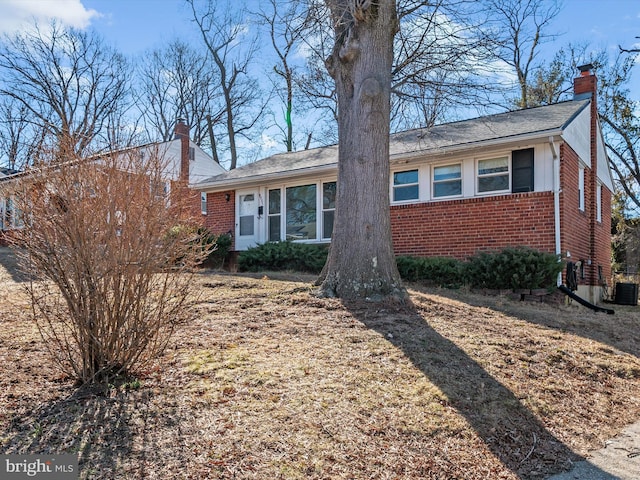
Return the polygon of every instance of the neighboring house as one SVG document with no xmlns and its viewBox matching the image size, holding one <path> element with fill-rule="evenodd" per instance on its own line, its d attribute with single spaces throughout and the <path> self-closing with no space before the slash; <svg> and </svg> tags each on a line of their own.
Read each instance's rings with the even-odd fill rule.
<svg viewBox="0 0 640 480">
<path fill-rule="evenodd" d="M 178 118 L 173 141 L 151 143 L 116 151 L 115 154 L 129 154 L 132 150 L 139 155 L 158 155 L 166 165 L 163 185 L 150 185 L 150 191 L 158 194 L 167 195 L 173 190 L 174 185 L 178 182 L 193 184 L 214 175 L 226 171 L 189 138 L 189 128 L 182 120 Z M 7 169 L 0 169 L 0 245 L 4 234 L 22 226 L 22 217 L 15 209 L 15 202 L 11 187 L 14 182 L 30 174 Z M 194 209 L 198 212 L 206 212 L 206 205 L 199 193 L 192 191 L 194 197 L 193 201 Z M 96 155 L 94 160 L 99 161 L 101 155 Z"/>
<path fill-rule="evenodd" d="M 1 232 L 15 223 L 12 217 L 13 210 L 11 197 L 5 198 L 1 195 L 1 189 L 0 192 L 0 243 L 1 241 Z M 8 168 L 0 167 L 0 182 L 19 173 L 18 171 Z"/>
<path fill-rule="evenodd" d="M 601 299 L 600 278 L 609 279 L 611 272 L 611 202 L 613 183 L 596 111 L 596 78 L 586 65 L 574 82 L 574 100 L 555 104 L 393 134 L 390 139 L 390 186 L 392 235 L 396 255 L 445 256 L 464 259 L 480 251 L 490 251 L 509 246 L 527 246 L 559 255 L 574 262 L 582 261 L 578 293 L 593 302 Z M 330 242 L 334 219 L 338 146 L 279 154 L 209 178 L 194 186 L 206 195 L 207 216 L 204 224 L 215 233 L 232 232 L 235 252 L 269 241 L 286 240 L 320 243 Z"/>
</svg>

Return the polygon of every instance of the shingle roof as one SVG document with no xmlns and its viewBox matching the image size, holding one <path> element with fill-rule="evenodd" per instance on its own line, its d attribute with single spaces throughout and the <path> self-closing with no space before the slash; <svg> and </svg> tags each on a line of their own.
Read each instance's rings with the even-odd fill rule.
<svg viewBox="0 0 640 480">
<path fill-rule="evenodd" d="M 13 169 L 4 167 L 0 167 L 0 177 L 13 175 L 20 172 L 17 172 L 19 171 Z"/>
<path fill-rule="evenodd" d="M 476 144 L 519 137 L 529 135 L 543 135 L 564 130 L 569 123 L 589 104 L 589 100 L 563 102 L 551 105 L 497 114 L 420 129 L 409 130 L 390 135 L 390 153 L 392 157 L 406 155 L 417 152 L 430 152 L 469 147 Z M 202 187 L 214 187 L 254 180 L 263 177 L 283 176 L 308 171 L 335 168 L 338 160 L 338 149 L 337 145 L 287 153 L 280 153 L 207 179 L 196 185 Z"/>
</svg>

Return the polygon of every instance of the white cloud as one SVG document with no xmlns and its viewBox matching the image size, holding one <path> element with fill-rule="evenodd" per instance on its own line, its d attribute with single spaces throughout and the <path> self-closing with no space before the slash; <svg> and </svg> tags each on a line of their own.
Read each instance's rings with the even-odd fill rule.
<svg viewBox="0 0 640 480">
<path fill-rule="evenodd" d="M 100 13 L 92 9 L 86 9 L 80 0 L 1 0 L 0 5 L 0 33 L 12 33 L 24 29 L 33 24 L 34 19 L 39 22 L 44 23 L 55 20 L 66 26 L 82 29 L 88 27 L 92 19 L 100 16 Z"/>
<path fill-rule="evenodd" d="M 261 147 L 265 150 L 270 151 L 275 149 L 280 146 L 280 143 L 273 138 L 273 137 L 269 135 L 265 132 L 263 132 L 261 136 Z"/>
</svg>

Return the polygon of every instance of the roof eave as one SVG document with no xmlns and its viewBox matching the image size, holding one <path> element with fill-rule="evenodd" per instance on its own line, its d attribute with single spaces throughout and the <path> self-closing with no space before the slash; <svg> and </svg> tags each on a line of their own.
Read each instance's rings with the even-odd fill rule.
<svg viewBox="0 0 640 480">
<path fill-rule="evenodd" d="M 411 160 L 415 158 L 421 158 L 427 155 L 447 155 L 459 153 L 471 149 L 501 146 L 508 148 L 525 143 L 531 143 L 542 140 L 546 142 L 549 137 L 557 137 L 561 136 L 563 132 L 563 128 L 556 127 L 556 128 L 525 134 L 466 143 L 454 145 L 400 153 L 390 155 L 390 162 L 405 160 Z"/>
<path fill-rule="evenodd" d="M 556 127 L 551 129 L 525 134 L 466 143 L 436 148 L 397 153 L 390 155 L 390 162 L 398 162 L 403 160 L 410 161 L 414 159 L 423 158 L 428 155 L 449 155 L 476 148 L 482 148 L 500 146 L 508 147 L 524 143 L 531 143 L 542 140 L 546 142 L 549 137 L 561 137 L 564 128 Z M 333 163 L 290 171 L 283 171 L 226 180 L 212 181 L 205 181 L 192 185 L 195 189 L 211 193 L 253 186 L 284 178 L 298 178 L 337 172 L 337 161 Z"/>
<path fill-rule="evenodd" d="M 276 172 L 265 174 L 253 175 L 246 177 L 232 179 L 225 181 L 203 181 L 196 184 L 192 185 L 194 189 L 211 193 L 222 191 L 231 190 L 244 187 L 248 187 L 283 178 L 301 178 L 315 175 L 319 175 L 336 172 L 337 168 L 337 162 L 332 163 L 319 166 L 310 167 L 294 170 Z"/>
</svg>

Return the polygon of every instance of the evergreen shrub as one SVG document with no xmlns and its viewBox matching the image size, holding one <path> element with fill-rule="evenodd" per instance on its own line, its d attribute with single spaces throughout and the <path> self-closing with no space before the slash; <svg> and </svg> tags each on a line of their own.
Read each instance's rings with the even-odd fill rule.
<svg viewBox="0 0 640 480">
<path fill-rule="evenodd" d="M 457 288 L 461 286 L 464 280 L 463 271 L 463 262 L 453 258 L 437 257 L 422 257 L 400 256 L 396 258 L 399 273 L 404 280 L 415 282 L 428 282 L 440 287 Z"/>
<path fill-rule="evenodd" d="M 240 253 L 238 257 L 238 267 L 240 271 L 261 271 L 265 270 L 280 271 L 295 271 L 313 273 L 320 273 L 326 261 L 328 252 L 328 245 L 308 244 L 289 241 L 269 242 L 248 249 Z"/>
<path fill-rule="evenodd" d="M 485 252 L 479 253 L 469 259 L 465 265 L 465 283 L 476 288 L 505 289 L 538 289 L 545 288 L 551 290 L 555 288 L 557 275 L 562 270 L 563 266 L 556 255 L 542 252 L 528 247 L 509 247 L 497 252 Z"/>
</svg>

